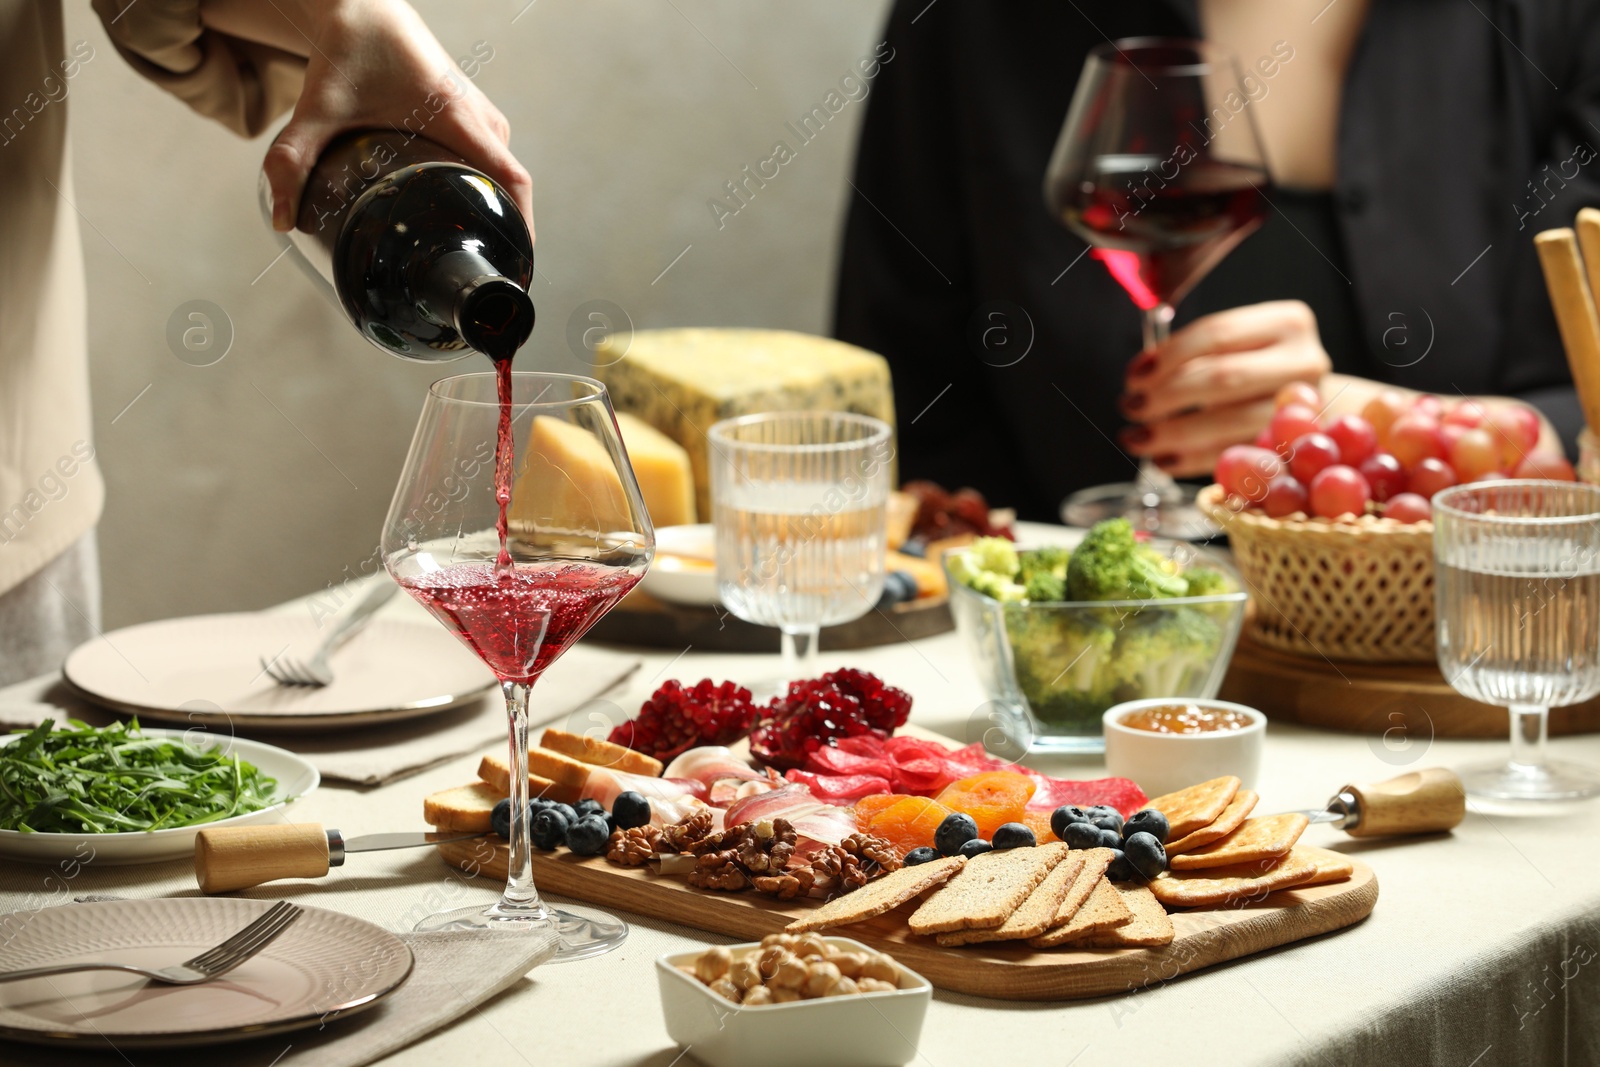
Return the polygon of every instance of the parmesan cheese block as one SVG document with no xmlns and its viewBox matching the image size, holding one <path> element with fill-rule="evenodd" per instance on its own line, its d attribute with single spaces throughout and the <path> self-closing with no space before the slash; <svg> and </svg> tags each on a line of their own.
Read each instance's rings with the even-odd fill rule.
<svg viewBox="0 0 1600 1067">
<path fill-rule="evenodd" d="M 872 416 L 894 425 L 894 408 L 888 364 L 881 356 L 842 342 L 786 331 L 747 329 L 687 328 L 639 331 L 613 336 L 596 351 L 597 374 L 606 382 L 617 410 L 638 416 L 686 449 L 691 459 L 699 516 L 711 516 L 707 431 L 718 420 L 739 415 L 786 410 L 818 410 L 850 412 Z"/>
<path fill-rule="evenodd" d="M 616 418 L 649 514 L 656 528 L 696 523 L 695 487 L 689 454 L 682 446 L 636 416 L 620 411 Z"/>
<path fill-rule="evenodd" d="M 592 534 L 596 532 L 632 530 L 635 524 L 623 484 L 602 441 L 584 428 L 554 416 L 540 415 L 533 418 L 523 462 L 514 482 L 508 518 L 521 532 Z"/>
</svg>

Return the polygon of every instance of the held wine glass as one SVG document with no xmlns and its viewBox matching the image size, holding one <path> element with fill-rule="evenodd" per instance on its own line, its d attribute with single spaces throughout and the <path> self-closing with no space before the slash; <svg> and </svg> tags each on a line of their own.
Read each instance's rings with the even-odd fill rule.
<svg viewBox="0 0 1600 1067">
<path fill-rule="evenodd" d="M 440 380 L 430 388 L 384 528 L 381 547 L 386 567 L 397 583 L 484 661 L 501 682 L 508 712 L 511 816 L 508 879 L 501 899 L 488 908 L 462 908 L 423 919 L 418 929 L 551 930 L 560 936 L 556 960 L 579 959 L 615 948 L 627 935 L 627 926 L 607 914 L 557 910 L 542 903 L 532 879 L 528 771 L 528 695 L 542 672 L 618 602 L 642 577 L 654 553 L 654 535 L 603 384 L 590 379 L 561 374 L 513 373 L 505 361 L 493 373 L 469 374 Z"/>
<path fill-rule="evenodd" d="M 1091 256 L 1101 262 L 1143 313 L 1143 342 L 1146 352 L 1167 338 L 1178 301 L 1261 222 L 1269 210 L 1270 178 L 1237 63 L 1228 52 L 1201 40 L 1134 37 L 1097 46 L 1086 60 L 1044 179 L 1046 207 L 1092 246 Z M 1138 527 L 1181 539 L 1208 538 L 1217 530 L 1194 505 L 1194 494 L 1147 460 L 1140 464 L 1137 481 L 1084 489 L 1068 498 L 1062 512 L 1069 525 L 1085 526 L 1123 514 Z"/>
<path fill-rule="evenodd" d="M 721 602 L 740 620 L 780 628 L 786 680 L 815 677 L 819 628 L 856 619 L 872 609 L 882 595 L 892 448 L 890 427 L 880 420 L 863 415 L 828 412 L 773 412 L 718 421 L 709 431 L 716 565 Z"/>
<path fill-rule="evenodd" d="M 1433 498 L 1437 655 L 1444 676 L 1457 691 L 1474 700 L 1511 709 L 1511 760 L 1464 769 L 1461 776 L 1469 795 L 1497 801 L 1557 801 L 1591 796 L 1600 791 L 1600 772 L 1591 767 L 1550 760 L 1546 756 L 1548 709 L 1585 702 L 1600 693 L 1600 488 L 1580 483 L 1510 480 L 1463 485 L 1443 490 Z"/>
</svg>

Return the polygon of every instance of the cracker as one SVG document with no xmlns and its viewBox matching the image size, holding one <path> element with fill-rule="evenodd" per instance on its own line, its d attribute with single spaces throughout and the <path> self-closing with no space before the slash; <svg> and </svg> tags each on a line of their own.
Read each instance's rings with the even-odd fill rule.
<svg viewBox="0 0 1600 1067">
<path fill-rule="evenodd" d="M 909 918 L 908 925 L 913 933 L 927 935 L 965 929 L 991 929 L 1000 926 L 1013 914 L 1069 850 L 1064 843 L 1057 842 L 1038 846 L 991 851 L 972 858 L 963 870 L 924 902 Z"/>
<path fill-rule="evenodd" d="M 1119 885 L 1118 889 L 1123 901 L 1132 913 L 1132 920 L 1116 927 L 1093 934 L 1077 942 L 1077 947 L 1091 948 L 1157 947 L 1172 943 L 1176 931 L 1166 910 L 1147 887 L 1136 885 Z"/>
<path fill-rule="evenodd" d="M 1069 893 L 1063 900 L 1050 926 L 1054 928 L 1067 924 L 1084 903 L 1113 860 L 1113 850 L 1106 848 L 1096 848 L 1083 851 L 1084 864 L 1074 881 Z"/>
<path fill-rule="evenodd" d="M 1316 864 L 1316 873 L 1310 878 L 1297 884 L 1295 888 L 1299 888 L 1347 880 L 1354 874 L 1354 865 L 1352 860 L 1340 853 L 1327 849 L 1311 846 L 1297 845 L 1291 850 L 1290 858 L 1299 857 L 1308 858 Z"/>
<path fill-rule="evenodd" d="M 860 922 L 886 913 L 941 885 L 958 873 L 967 862 L 964 856 L 942 858 L 918 865 L 903 867 L 852 892 L 836 898 L 785 926 L 787 932 L 800 933 Z"/>
<path fill-rule="evenodd" d="M 1225 837 L 1239 827 L 1245 820 L 1258 801 L 1258 794 L 1251 790 L 1240 789 L 1223 813 L 1211 824 L 1191 832 L 1180 838 L 1170 840 L 1166 847 L 1166 853 L 1170 856 L 1194 850 Z"/>
<path fill-rule="evenodd" d="M 1116 886 L 1101 876 L 1083 905 L 1069 922 L 1031 940 L 1028 944 L 1038 948 L 1048 948 L 1075 942 L 1091 934 L 1117 927 L 1131 920 L 1133 915 Z"/>
<path fill-rule="evenodd" d="M 945 947 L 993 941 L 1022 940 L 1040 935 L 1049 929 L 1063 900 L 1069 893 L 1084 864 L 1082 853 L 1066 855 L 1057 863 L 1017 910 L 999 927 L 983 930 L 961 930 L 937 935 L 938 944 Z"/>
<path fill-rule="evenodd" d="M 1165 871 L 1150 883 L 1150 890 L 1162 904 L 1171 907 L 1197 907 L 1214 906 L 1246 898 L 1263 897 L 1270 892 L 1298 885 L 1316 875 L 1316 861 L 1292 854 L 1277 862 L 1264 862 L 1196 871 Z"/>
<path fill-rule="evenodd" d="M 1170 857 L 1169 864 L 1171 869 L 1180 871 L 1205 869 L 1261 862 L 1285 856 L 1296 843 L 1309 824 L 1309 819 L 1303 813 L 1292 812 L 1247 819 L 1233 832 L 1226 837 L 1194 851 Z"/>
<path fill-rule="evenodd" d="M 1151 800 L 1144 806 L 1159 810 L 1167 817 L 1169 824 L 1169 839 L 1179 838 L 1216 821 L 1229 805 L 1241 786 L 1240 778 L 1224 775 Z"/>
</svg>

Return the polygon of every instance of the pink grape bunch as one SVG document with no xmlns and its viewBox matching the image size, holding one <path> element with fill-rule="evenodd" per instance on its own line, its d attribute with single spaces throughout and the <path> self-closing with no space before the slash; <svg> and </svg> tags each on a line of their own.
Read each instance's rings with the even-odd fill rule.
<svg viewBox="0 0 1600 1067">
<path fill-rule="evenodd" d="M 1518 404 L 1485 405 L 1472 399 L 1449 401 L 1433 395 L 1406 396 L 1388 389 L 1366 403 L 1360 415 L 1343 415 L 1319 421 L 1320 395 L 1313 385 L 1296 381 L 1278 392 L 1273 416 L 1252 445 L 1233 446 L 1221 452 L 1214 475 L 1225 492 L 1277 519 L 1300 513 L 1330 519 L 1375 513 L 1407 524 L 1431 519 L 1431 496 L 1455 484 L 1511 477 L 1573 481 L 1576 474 L 1563 456 L 1537 448 L 1541 423 L 1532 409 Z"/>
</svg>

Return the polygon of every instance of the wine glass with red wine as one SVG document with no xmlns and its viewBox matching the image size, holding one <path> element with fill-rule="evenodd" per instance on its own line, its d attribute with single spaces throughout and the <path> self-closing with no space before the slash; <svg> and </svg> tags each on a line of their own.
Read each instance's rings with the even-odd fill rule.
<svg viewBox="0 0 1600 1067">
<path fill-rule="evenodd" d="M 430 916 L 417 929 L 551 930 L 561 937 L 556 959 L 579 959 L 615 948 L 627 935 L 626 925 L 605 913 L 557 910 L 542 903 L 532 879 L 528 771 L 529 695 L 540 674 L 615 605 L 641 579 L 654 553 L 654 534 L 604 386 L 589 378 L 547 373 L 512 373 L 507 359 L 492 373 L 468 374 L 440 380 L 429 391 L 380 541 L 386 567 L 397 583 L 482 659 L 500 681 L 509 715 L 510 837 L 507 883 L 501 899 L 487 909 L 471 907 Z"/>
<path fill-rule="evenodd" d="M 1134 37 L 1097 46 L 1087 58 L 1044 179 L 1046 205 L 1072 230 L 1091 244 L 1091 256 L 1100 261 L 1143 313 L 1143 348 L 1151 349 L 1167 338 L 1177 303 L 1233 248 L 1260 225 L 1269 210 L 1270 177 L 1237 62 L 1227 51 L 1200 40 Z M 1194 507 L 1194 494 L 1146 460 L 1135 482 L 1089 488 L 1069 496 L 1062 513 L 1068 523 L 1082 527 L 1121 514 L 1138 526 L 1171 537 L 1196 539 L 1216 533 L 1209 520 Z"/>
</svg>

